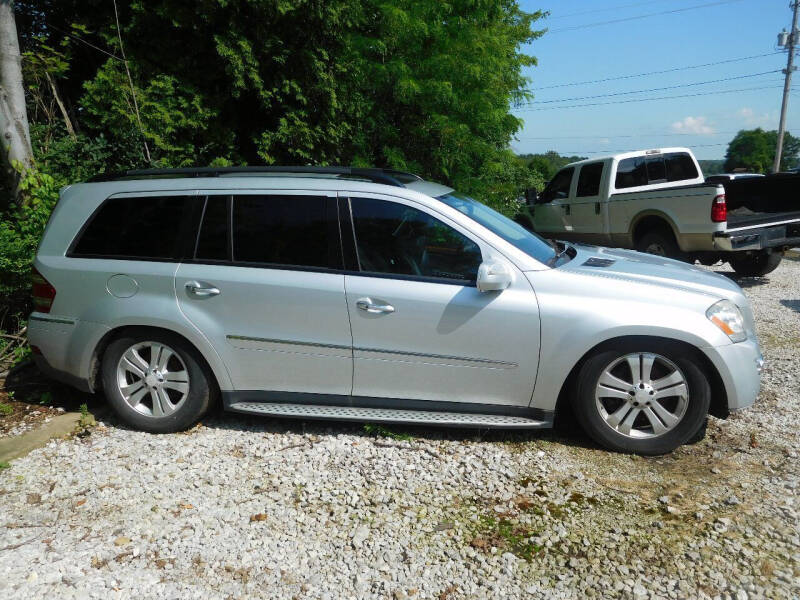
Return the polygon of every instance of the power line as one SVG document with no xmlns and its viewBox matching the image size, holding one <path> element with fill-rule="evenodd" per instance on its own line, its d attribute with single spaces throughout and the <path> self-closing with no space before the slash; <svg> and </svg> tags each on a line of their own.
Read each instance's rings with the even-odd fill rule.
<svg viewBox="0 0 800 600">
<path fill-rule="evenodd" d="M 647 76 L 708 67 L 776 55 L 782 53 L 777 51 L 763 54 L 724 60 L 714 62 L 668 69 L 650 72 L 626 75 L 595 80 L 558 84 L 534 88 L 530 88 L 526 91 L 535 91 L 565 87 L 601 83 L 620 80 L 636 78 Z"/>
<path fill-rule="evenodd" d="M 740 2 L 742 0 L 720 0 L 716 2 L 713 2 L 676 9 L 617 19 L 580 25 L 549 30 L 549 33 L 554 33 L 577 30 L 599 26 L 641 19 L 656 16 L 680 13 L 692 10 L 708 7 Z"/>
<path fill-rule="evenodd" d="M 779 73 L 781 69 L 777 69 L 768 71 L 718 79 L 667 86 L 662 87 L 602 94 L 578 97 L 547 100 L 540 100 L 527 103 L 527 105 L 546 104 L 569 101 L 575 101 L 599 98 L 651 92 L 710 84 L 755 77 L 775 73 Z"/>
<path fill-rule="evenodd" d="M 122 58 L 95 45 L 79 37 L 69 33 L 61 29 L 50 24 L 46 26 L 55 30 L 72 39 L 82 43 L 89 47 L 98 51 L 110 57 L 120 61 L 124 62 Z"/>
<path fill-rule="evenodd" d="M 558 13 L 554 16 L 548 16 L 549 19 L 553 20 L 567 18 L 580 15 L 601 12 L 606 12 L 612 10 L 635 7 L 648 4 L 663 3 L 663 0 L 648 0 L 640 2 L 632 3 L 607 7 L 597 9 L 593 9 L 560 14 Z"/>
<path fill-rule="evenodd" d="M 538 108 L 527 108 L 515 109 L 521 112 L 526 112 L 550 110 L 589 107 L 621 104 L 648 101 L 676 99 L 701 96 L 712 95 L 759 90 L 760 91 L 771 89 L 778 89 L 774 86 L 768 87 L 756 87 L 704 92 L 689 94 L 624 100 L 617 100 L 612 102 L 592 103 L 562 106 L 553 106 Z"/>
</svg>

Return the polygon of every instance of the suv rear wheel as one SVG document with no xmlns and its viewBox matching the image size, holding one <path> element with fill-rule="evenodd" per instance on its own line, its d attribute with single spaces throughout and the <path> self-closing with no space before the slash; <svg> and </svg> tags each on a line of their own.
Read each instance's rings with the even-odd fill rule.
<svg viewBox="0 0 800 600">
<path fill-rule="evenodd" d="M 586 432 L 598 443 L 613 450 L 648 455 L 657 455 L 667 453 L 696 437 L 702 428 L 708 413 L 711 393 L 707 377 L 682 347 L 653 342 L 622 346 L 599 352 L 587 360 L 580 371 L 576 395 L 573 400 L 574 413 Z"/>
<path fill-rule="evenodd" d="M 121 420 L 137 429 L 154 433 L 168 433 L 186 429 L 203 417 L 209 408 L 213 389 L 203 363 L 196 350 L 177 336 L 166 332 L 143 331 L 126 333 L 109 344 L 103 357 L 102 372 L 104 389 L 109 402 Z"/>
</svg>

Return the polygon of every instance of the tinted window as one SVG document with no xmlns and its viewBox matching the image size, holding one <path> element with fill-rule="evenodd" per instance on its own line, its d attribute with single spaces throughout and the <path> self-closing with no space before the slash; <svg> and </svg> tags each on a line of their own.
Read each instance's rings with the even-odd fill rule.
<svg viewBox="0 0 800 600">
<path fill-rule="evenodd" d="M 645 185 L 647 185 L 648 181 L 646 165 L 643 157 L 634 157 L 621 160 L 618 164 L 615 183 L 615 188 L 619 189 Z"/>
<path fill-rule="evenodd" d="M 580 168 L 576 197 L 587 197 L 599 195 L 601 178 L 603 170 L 603 163 L 593 163 L 585 165 Z"/>
<path fill-rule="evenodd" d="M 112 198 L 105 202 L 91 221 L 74 248 L 73 255 L 82 256 L 123 257 L 157 259 L 175 259 L 180 257 L 180 247 L 182 243 L 181 226 L 188 223 L 188 209 L 192 197 L 182 196 L 154 197 L 142 197 Z"/>
<path fill-rule="evenodd" d="M 664 157 L 660 154 L 655 156 L 651 156 L 646 158 L 647 166 L 648 183 L 652 184 L 657 183 L 662 183 L 667 181 L 666 176 L 666 172 L 664 162 Z"/>
<path fill-rule="evenodd" d="M 196 259 L 217 260 L 229 260 L 230 252 L 228 217 L 228 196 L 210 196 L 207 200 L 204 212 L 195 255 Z"/>
<path fill-rule="evenodd" d="M 334 264 L 329 242 L 329 229 L 326 217 L 326 198 L 306 196 L 272 196 L 245 195 L 233 197 L 233 259 L 238 262 L 265 263 L 277 265 L 309 267 L 329 267 Z"/>
<path fill-rule="evenodd" d="M 570 167 L 560 170 L 547 185 L 539 197 L 539 201 L 545 203 L 557 199 L 568 199 L 574 168 Z"/>
<path fill-rule="evenodd" d="M 694 162 L 688 153 L 669 153 L 664 156 L 666 168 L 667 181 L 679 181 L 683 180 L 694 179 L 698 177 L 698 173 Z"/>
<path fill-rule="evenodd" d="M 456 191 L 452 191 L 436 198 L 477 222 L 517 248 L 542 263 L 546 263 L 554 257 L 554 251 L 553 246 L 538 235 L 526 229 L 518 223 L 501 214 L 482 203 Z"/>
<path fill-rule="evenodd" d="M 377 273 L 431 277 L 474 282 L 482 259 L 479 246 L 452 228 L 426 213 L 399 203 L 354 197 L 351 202 L 359 263 L 362 271 Z"/>
</svg>

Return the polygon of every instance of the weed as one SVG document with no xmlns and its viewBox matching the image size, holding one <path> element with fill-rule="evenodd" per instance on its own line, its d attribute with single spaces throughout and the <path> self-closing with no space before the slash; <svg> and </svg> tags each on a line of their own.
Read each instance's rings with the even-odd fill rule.
<svg viewBox="0 0 800 600">
<path fill-rule="evenodd" d="M 47 392 L 42 393 L 39 400 L 39 404 L 42 405 L 48 406 L 52 405 L 53 397 L 51 392 L 47 391 Z"/>
<path fill-rule="evenodd" d="M 486 550 L 494 546 L 507 551 L 529 562 L 541 551 L 542 547 L 530 541 L 531 537 L 535 535 L 536 531 L 505 518 L 497 519 L 491 516 L 481 516 L 479 520 L 479 527 L 481 531 L 481 535 L 475 537 L 471 542 L 472 546 L 479 549 Z"/>
<path fill-rule="evenodd" d="M 13 413 L 13 408 L 11 405 L 4 403 L 0 403 L 0 415 L 9 415 Z"/>
<path fill-rule="evenodd" d="M 383 426 L 369 423 L 368 423 L 363 426 L 365 432 L 368 434 L 400 441 L 410 441 L 414 438 L 410 434 L 404 433 L 397 433 Z"/>
<path fill-rule="evenodd" d="M 81 418 L 86 418 L 89 416 L 89 412 L 88 407 L 86 403 L 84 403 L 80 405 L 79 409 L 81 416 Z"/>
<path fill-rule="evenodd" d="M 11 467 L 10 463 L 6 461 L 0 461 L 0 471 L 7 469 Z"/>
</svg>

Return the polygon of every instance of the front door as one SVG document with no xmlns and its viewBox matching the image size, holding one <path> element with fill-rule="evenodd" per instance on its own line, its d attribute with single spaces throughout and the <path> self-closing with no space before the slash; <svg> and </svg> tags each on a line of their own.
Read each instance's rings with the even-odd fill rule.
<svg viewBox="0 0 800 600">
<path fill-rule="evenodd" d="M 236 390 L 320 393 L 348 396 L 351 392 L 352 374 L 351 332 L 345 301 L 335 194 L 281 191 L 208 196 L 194 258 L 178 267 L 175 282 L 178 304 L 185 317 L 206 336 L 227 367 Z"/>
<path fill-rule="evenodd" d="M 405 199 L 366 195 L 349 199 L 349 210 L 355 235 L 356 273 L 345 276 L 345 287 L 354 343 L 353 397 L 396 399 L 386 405 L 403 407 L 403 400 L 529 406 L 536 375 L 539 350 L 539 320 L 537 300 L 523 273 L 516 271 L 512 286 L 501 292 L 480 293 L 475 285 L 477 270 L 484 256 L 495 251 L 443 216 Z M 342 226 L 343 237 L 353 233 L 346 219 Z"/>
<path fill-rule="evenodd" d="M 606 224 L 607 204 L 603 200 L 601 192 L 604 174 L 604 162 L 594 162 L 581 165 L 577 175 L 577 183 L 574 196 L 569 197 L 572 231 L 580 235 L 579 239 L 583 241 L 592 241 L 600 244 L 609 242 Z"/>
</svg>

